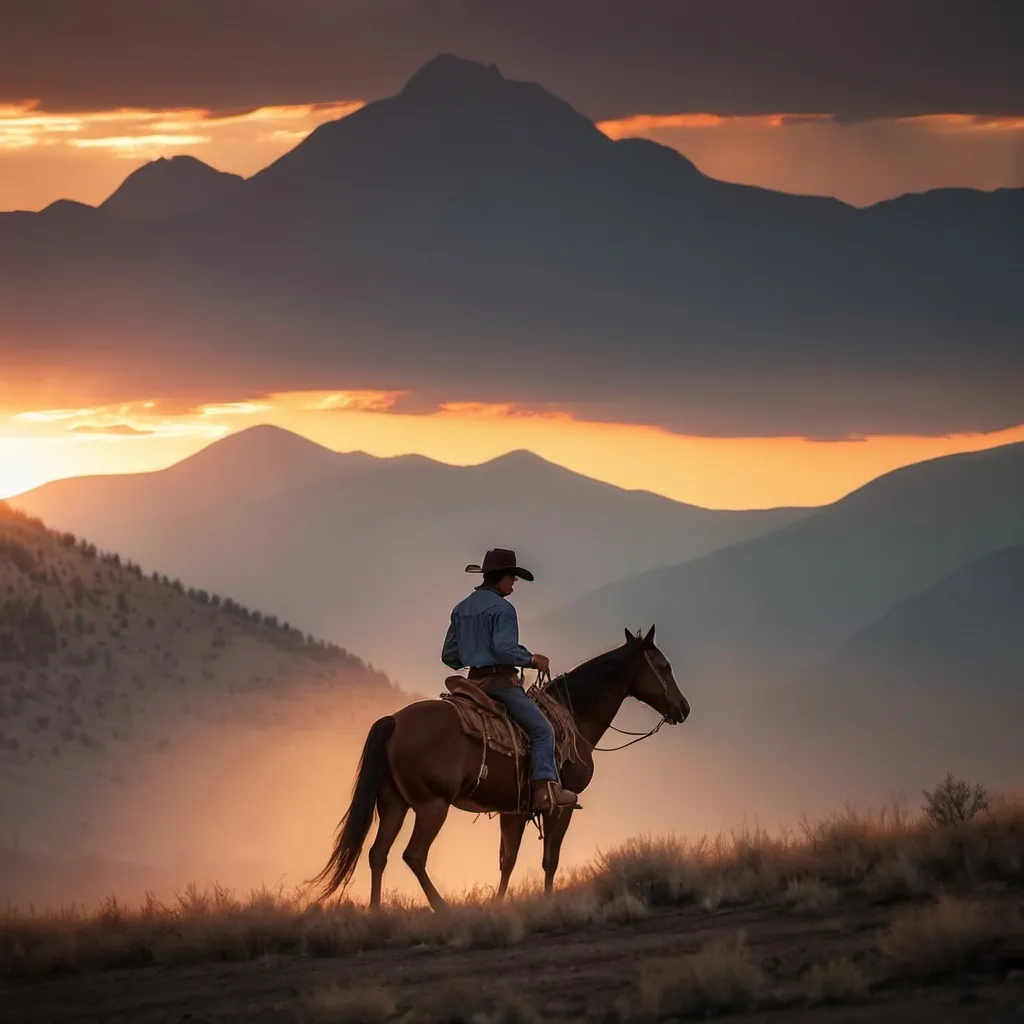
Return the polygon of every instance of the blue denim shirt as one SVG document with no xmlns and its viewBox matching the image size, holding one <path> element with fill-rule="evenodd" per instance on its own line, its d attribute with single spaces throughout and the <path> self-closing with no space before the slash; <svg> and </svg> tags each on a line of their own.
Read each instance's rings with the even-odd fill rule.
<svg viewBox="0 0 1024 1024">
<path fill-rule="evenodd" d="M 441 660 L 448 667 L 456 670 L 466 667 L 480 667 L 494 665 L 528 666 L 532 658 L 532 653 L 519 643 L 518 624 L 515 607 L 495 591 L 488 588 L 477 588 L 453 609 L 450 623 L 441 653 Z"/>
</svg>

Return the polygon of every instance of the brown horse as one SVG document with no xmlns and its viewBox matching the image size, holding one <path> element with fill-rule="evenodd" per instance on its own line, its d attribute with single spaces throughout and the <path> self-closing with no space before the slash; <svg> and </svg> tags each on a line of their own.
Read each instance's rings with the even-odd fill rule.
<svg viewBox="0 0 1024 1024">
<path fill-rule="evenodd" d="M 327 865 L 311 884 L 321 886 L 321 900 L 346 887 L 353 874 L 376 811 L 380 823 L 368 856 L 371 872 L 371 908 L 380 905 L 383 874 L 389 852 L 411 807 L 415 815 L 414 830 L 402 857 L 418 879 L 431 906 L 437 911 L 446 904 L 426 873 L 428 851 L 444 823 L 451 805 L 470 812 L 498 812 L 501 816 L 500 880 L 499 899 L 506 891 L 530 814 L 521 813 L 519 802 L 521 785 L 513 758 L 491 755 L 479 740 L 463 734 L 457 713 L 445 700 L 426 700 L 409 705 L 373 724 L 366 739 L 349 808 L 338 827 L 335 846 Z M 594 770 L 592 753 L 627 698 L 631 696 L 652 707 L 673 725 L 686 720 L 691 707 L 679 690 L 668 661 L 654 643 L 654 626 L 643 639 L 626 631 L 626 643 L 587 662 L 547 684 L 548 692 L 570 710 L 583 742 L 578 744 L 578 759 L 568 761 L 561 769 L 563 785 L 579 794 L 591 782 Z M 551 892 L 561 846 L 574 810 L 570 808 L 545 814 L 543 864 L 546 892 Z"/>
</svg>

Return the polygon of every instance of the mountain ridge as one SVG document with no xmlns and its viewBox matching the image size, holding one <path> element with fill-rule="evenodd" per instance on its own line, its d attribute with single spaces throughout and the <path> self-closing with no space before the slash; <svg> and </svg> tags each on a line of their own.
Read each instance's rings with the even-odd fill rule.
<svg viewBox="0 0 1024 1024">
<path fill-rule="evenodd" d="M 191 386 L 196 360 L 205 359 L 209 386 L 249 392 L 333 385 L 429 392 L 444 401 L 507 401 L 526 393 L 539 402 L 603 402 L 612 415 L 688 433 L 837 435 L 996 429 L 1021 422 L 1021 309 L 1009 299 L 1021 271 L 1024 190 L 919 197 L 869 210 L 714 181 L 657 144 L 613 140 L 544 89 L 476 68 L 489 84 L 483 92 L 429 85 L 443 64 L 408 92 L 373 102 L 342 120 L 322 126 L 290 152 L 203 211 L 139 223 L 113 217 L 4 217 L 0 222 L 0 353 L 45 366 L 66 355 L 93 358 L 97 377 L 116 368 L 120 380 L 159 378 L 168 394 Z M 875 391 L 869 417 L 854 396 Z M 927 382 L 916 373 L 924 358 L 936 369 Z M 973 373 L 953 371 L 970 356 Z"/>
<path fill-rule="evenodd" d="M 658 621 L 660 636 L 674 635 L 694 671 L 707 678 L 777 682 L 801 675 L 869 622 L 986 552 L 1024 541 L 1024 442 L 976 452 L 962 453 L 925 461 L 887 473 L 836 502 L 779 529 L 677 565 L 654 569 L 592 592 L 534 625 L 547 637 L 575 637 L 573 653 L 580 653 L 627 614 L 634 620 Z"/>
<path fill-rule="evenodd" d="M 257 605 L 271 597 L 284 616 L 328 637 L 356 635 L 366 654 L 404 682 L 420 684 L 437 660 L 433 626 L 418 590 L 409 587 L 409 572 L 429 572 L 439 608 L 458 599 L 467 582 L 461 568 L 494 546 L 513 546 L 539 576 L 528 600 L 556 604 L 562 595 L 582 593 L 594 582 L 607 581 L 675 555 L 682 558 L 770 530 L 807 513 L 794 509 L 723 512 L 685 505 L 647 492 L 629 492 L 569 471 L 530 454 L 515 456 L 512 468 L 501 458 L 473 466 L 451 466 L 415 456 L 386 460 L 333 453 L 313 445 L 311 464 L 289 456 L 286 473 L 263 472 L 260 457 L 245 464 L 215 444 L 208 447 L 205 464 L 186 460 L 156 475 L 57 482 L 17 497 L 15 505 L 106 544 L 115 538 L 131 557 Z M 264 431 L 234 444 L 282 437 Z"/>
<path fill-rule="evenodd" d="M 972 695 L 1016 689 L 1024 678 L 1024 633 L 1018 626 L 1024 619 L 1024 545 L 1016 545 L 992 551 L 958 568 L 931 587 L 907 599 L 855 633 L 817 674 L 817 682 L 828 688 L 856 686 L 861 694 L 903 691 L 932 697 L 954 693 Z"/>
</svg>

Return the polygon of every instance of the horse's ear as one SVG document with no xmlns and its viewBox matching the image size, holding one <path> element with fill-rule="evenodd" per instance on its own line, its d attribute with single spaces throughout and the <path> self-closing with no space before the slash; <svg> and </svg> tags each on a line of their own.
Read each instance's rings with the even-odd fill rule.
<svg viewBox="0 0 1024 1024">
<path fill-rule="evenodd" d="M 652 645 L 654 640 L 655 630 L 655 625 L 652 624 L 650 629 L 644 638 L 645 645 Z"/>
</svg>

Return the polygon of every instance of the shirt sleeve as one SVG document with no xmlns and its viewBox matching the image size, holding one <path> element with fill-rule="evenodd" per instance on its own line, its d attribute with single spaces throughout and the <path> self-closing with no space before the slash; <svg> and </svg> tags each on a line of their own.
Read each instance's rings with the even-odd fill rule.
<svg viewBox="0 0 1024 1024">
<path fill-rule="evenodd" d="M 447 667 L 458 670 L 464 667 L 461 662 L 458 647 L 455 625 L 455 616 L 453 612 L 451 621 L 446 634 L 441 653 L 441 660 Z"/>
<path fill-rule="evenodd" d="M 533 658 L 531 652 L 519 643 L 517 614 L 514 606 L 503 601 L 495 613 L 492 644 L 501 664 L 509 664 L 519 666 L 528 666 Z"/>
</svg>

